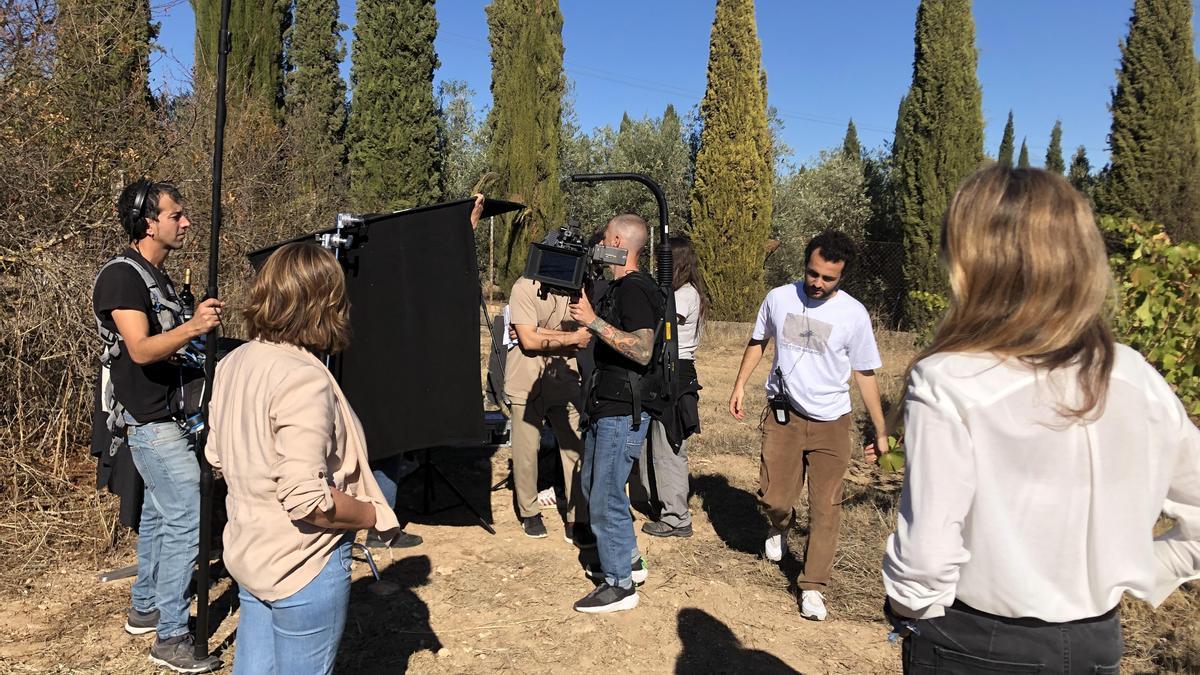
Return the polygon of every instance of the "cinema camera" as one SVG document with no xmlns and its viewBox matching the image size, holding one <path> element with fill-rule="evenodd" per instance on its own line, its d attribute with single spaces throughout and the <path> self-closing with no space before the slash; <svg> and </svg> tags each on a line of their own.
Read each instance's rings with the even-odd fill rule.
<svg viewBox="0 0 1200 675">
<path fill-rule="evenodd" d="M 549 233 L 542 242 L 531 243 L 524 274 L 526 278 L 538 281 L 549 290 L 577 297 L 586 283 L 599 275 L 604 265 L 625 265 L 629 253 L 626 249 L 598 244 L 589 247 L 576 224 L 571 223 Z"/>
</svg>

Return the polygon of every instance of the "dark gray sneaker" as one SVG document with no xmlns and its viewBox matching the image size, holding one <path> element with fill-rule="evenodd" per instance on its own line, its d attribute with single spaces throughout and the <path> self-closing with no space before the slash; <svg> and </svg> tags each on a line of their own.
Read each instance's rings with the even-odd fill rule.
<svg viewBox="0 0 1200 675">
<path fill-rule="evenodd" d="M 686 538 L 692 536 L 693 532 L 691 524 L 679 527 L 674 527 L 662 521 L 651 521 L 646 523 L 641 527 L 642 532 L 653 536 L 662 537 L 681 537 Z"/>
<path fill-rule="evenodd" d="M 525 518 L 522 520 L 522 527 L 526 536 L 533 538 L 544 538 L 548 536 L 542 517 L 540 514 Z"/>
<path fill-rule="evenodd" d="M 370 548 L 382 549 L 383 548 L 408 548 L 417 546 L 423 543 L 423 538 L 418 535 L 407 533 L 401 529 L 397 535 L 389 542 L 384 540 L 375 532 L 369 532 L 366 538 L 366 546 Z"/>
<path fill-rule="evenodd" d="M 182 673 L 201 673 L 210 672 L 221 667 L 221 662 L 212 655 L 200 660 L 194 656 L 194 643 L 192 634 L 186 634 L 165 640 L 157 640 L 149 652 L 149 660 L 157 665 Z"/>
<path fill-rule="evenodd" d="M 586 596 L 575 603 L 573 607 L 577 611 L 585 613 L 607 613 L 633 609 L 638 605 L 639 598 L 635 587 L 624 588 L 610 585 L 606 582 L 602 582 Z"/>
<path fill-rule="evenodd" d="M 125 631 L 132 635 L 140 635 L 153 632 L 155 631 L 159 620 L 159 611 L 155 609 L 149 612 L 143 613 L 131 608 L 128 613 L 127 617 L 127 621 L 124 627 Z"/>
</svg>

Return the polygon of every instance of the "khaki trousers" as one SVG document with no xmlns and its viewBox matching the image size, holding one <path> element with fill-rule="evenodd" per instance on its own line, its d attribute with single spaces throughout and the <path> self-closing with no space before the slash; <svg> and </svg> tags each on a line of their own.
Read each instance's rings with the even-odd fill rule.
<svg viewBox="0 0 1200 675">
<path fill-rule="evenodd" d="M 794 521 L 794 508 L 807 477 L 809 504 L 809 535 L 804 560 L 804 568 L 797 582 L 798 588 L 806 590 L 822 590 L 829 583 L 839 535 L 844 474 L 850 462 L 850 413 L 832 421 L 817 421 L 801 416 L 793 410 L 786 426 L 777 422 L 772 411 L 768 410 L 762 425 L 763 432 L 758 501 L 775 529 L 786 531 Z"/>
<path fill-rule="evenodd" d="M 519 517 L 525 518 L 540 514 L 540 508 L 537 502 L 538 454 L 540 448 L 543 419 L 548 419 L 558 443 L 564 478 L 567 522 L 589 522 L 588 510 L 580 486 L 580 463 L 583 444 L 578 429 L 580 416 L 576 407 L 570 403 L 546 405 L 537 399 L 526 403 L 512 402 L 511 439 L 514 490 Z"/>
</svg>

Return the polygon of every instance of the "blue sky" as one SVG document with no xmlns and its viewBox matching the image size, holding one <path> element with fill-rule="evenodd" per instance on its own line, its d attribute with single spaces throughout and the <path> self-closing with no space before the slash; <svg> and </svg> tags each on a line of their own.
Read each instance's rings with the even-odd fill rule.
<svg viewBox="0 0 1200 675">
<path fill-rule="evenodd" d="M 898 102 L 910 84 L 916 0 L 758 0 L 757 17 L 771 105 L 778 109 L 796 164 L 813 157 L 819 150 L 840 144 L 848 120 L 853 116 L 863 145 L 873 148 L 892 136 Z M 1040 166 L 1055 119 L 1062 118 L 1064 153 L 1068 159 L 1076 146 L 1084 145 L 1095 170 L 1107 160 L 1108 105 L 1119 59 L 1118 43 L 1125 33 L 1133 0 L 976 0 L 974 7 L 987 153 L 995 155 L 1009 108 L 1014 110 L 1017 144 L 1026 135 L 1032 162 Z M 584 129 L 617 124 L 625 111 L 633 117 L 656 116 L 670 103 L 683 115 L 703 97 L 714 1 L 697 0 L 560 0 L 564 21 L 565 69 L 574 86 L 576 112 Z M 490 106 L 490 68 L 484 0 L 440 0 L 436 6 L 440 25 L 435 47 L 441 62 L 437 80 L 463 80 L 474 90 L 477 109 Z M 154 19 L 162 22 L 161 47 L 152 64 L 154 86 L 180 90 L 193 63 L 194 25 L 190 4 L 182 0 L 154 0 Z M 342 21 L 352 27 L 354 0 L 341 0 Z M 1194 33 L 1200 37 L 1200 16 L 1193 16 Z M 345 31 L 348 52 L 352 47 L 352 30 Z M 348 81 L 349 58 L 342 68 Z"/>
</svg>

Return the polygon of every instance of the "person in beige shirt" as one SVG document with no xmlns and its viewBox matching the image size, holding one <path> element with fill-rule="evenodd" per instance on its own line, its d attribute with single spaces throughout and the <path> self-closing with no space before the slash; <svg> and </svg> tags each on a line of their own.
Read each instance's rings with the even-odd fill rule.
<svg viewBox="0 0 1200 675">
<path fill-rule="evenodd" d="M 558 441 L 563 472 L 566 520 L 565 539 L 582 547 L 594 546 L 595 540 L 588 525 L 588 512 L 579 483 L 582 445 L 579 429 L 580 376 L 574 353 L 590 341 L 590 333 L 570 319 L 569 298 L 546 290 L 536 281 L 522 277 L 515 282 L 509 297 L 509 320 L 517 339 L 517 346 L 508 352 L 505 373 L 505 393 L 511 403 L 513 484 L 517 511 L 526 535 L 535 538 L 547 537 L 538 502 L 538 458 L 543 420 L 548 420 Z"/>
<path fill-rule="evenodd" d="M 400 525 L 371 474 L 362 427 L 332 374 L 314 354 L 340 352 L 349 339 L 349 306 L 343 273 L 333 254 L 310 243 L 285 244 L 270 256 L 255 280 L 244 313 L 251 341 L 230 353 L 216 366 L 206 457 L 223 474 L 228 487 L 228 521 L 223 534 L 225 565 L 239 586 L 240 610 L 234 673 L 331 673 L 346 618 L 350 587 L 350 547 L 356 530 L 373 529 L 385 537 L 397 534 Z"/>
</svg>

